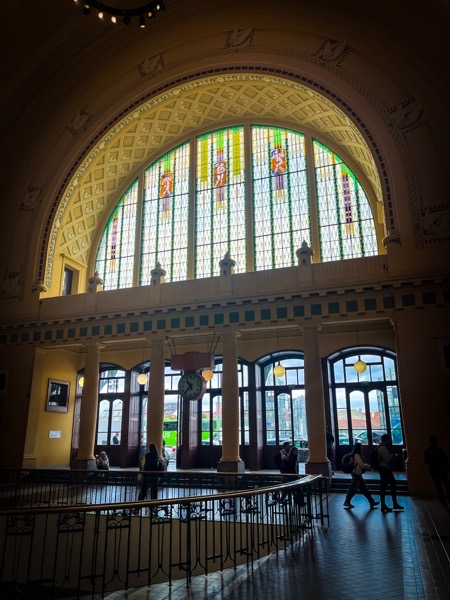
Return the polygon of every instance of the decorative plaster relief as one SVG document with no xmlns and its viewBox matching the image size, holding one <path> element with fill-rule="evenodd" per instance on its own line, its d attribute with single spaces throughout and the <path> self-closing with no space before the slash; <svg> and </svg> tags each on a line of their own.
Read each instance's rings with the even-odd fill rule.
<svg viewBox="0 0 450 600">
<path fill-rule="evenodd" d="M 317 53 L 317 57 L 322 60 L 328 63 L 332 63 L 340 61 L 346 57 L 350 50 L 350 48 L 348 45 L 348 41 L 341 42 L 331 39 L 327 38 Z"/>
<path fill-rule="evenodd" d="M 427 237 L 450 237 L 450 206 L 443 206 L 433 209 L 427 208 L 423 211 L 422 218 L 422 223 L 424 235 Z"/>
<path fill-rule="evenodd" d="M 226 48 L 236 49 L 250 46 L 253 40 L 254 34 L 254 28 L 250 28 L 246 29 L 236 29 L 229 33 L 226 44 Z"/>
<path fill-rule="evenodd" d="M 392 115 L 394 121 L 399 129 L 406 129 L 417 124 L 421 118 L 423 113 L 423 105 L 414 99 L 403 103 L 396 108 Z"/>
<path fill-rule="evenodd" d="M 81 109 L 73 118 L 68 125 L 67 128 L 73 135 L 77 134 L 85 128 L 87 124 L 91 117 L 84 109 Z"/>
<path fill-rule="evenodd" d="M 42 188 L 28 187 L 27 191 L 24 197 L 20 206 L 20 210 L 32 211 L 39 206 L 41 199 L 40 194 L 41 196 Z"/>
<path fill-rule="evenodd" d="M 152 57 L 146 57 L 143 62 L 138 65 L 140 76 L 143 77 L 153 74 L 163 69 L 163 63 L 162 56 L 163 55 L 159 54 Z"/>
<path fill-rule="evenodd" d="M 17 271 L 15 272 L 11 272 L 5 275 L 3 287 L 2 294 L 3 299 L 12 299 L 20 297 L 21 292 L 23 284 L 23 275 L 21 271 Z"/>
</svg>

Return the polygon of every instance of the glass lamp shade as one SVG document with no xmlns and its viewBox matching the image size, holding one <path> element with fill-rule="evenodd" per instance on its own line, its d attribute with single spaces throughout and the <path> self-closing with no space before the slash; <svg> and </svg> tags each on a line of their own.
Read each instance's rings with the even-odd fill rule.
<svg viewBox="0 0 450 600">
<path fill-rule="evenodd" d="M 84 385 L 84 376 L 81 376 L 78 381 L 78 384 L 82 389 Z"/>
<path fill-rule="evenodd" d="M 202 375 L 205 380 L 206 381 L 210 381 L 212 380 L 214 375 L 212 370 L 211 369 L 207 369 L 202 371 Z"/>
<path fill-rule="evenodd" d="M 273 371 L 275 376 L 275 377 L 280 378 L 284 376 L 285 372 L 285 368 L 280 364 L 276 365 Z"/>
<path fill-rule="evenodd" d="M 359 374 L 363 373 L 365 372 L 367 368 L 367 364 L 359 358 L 357 359 L 359 360 L 354 363 L 354 370 Z"/>
<path fill-rule="evenodd" d="M 145 373 L 140 373 L 137 377 L 137 381 L 139 385 L 144 385 L 146 384 L 148 379 L 148 375 Z"/>
</svg>

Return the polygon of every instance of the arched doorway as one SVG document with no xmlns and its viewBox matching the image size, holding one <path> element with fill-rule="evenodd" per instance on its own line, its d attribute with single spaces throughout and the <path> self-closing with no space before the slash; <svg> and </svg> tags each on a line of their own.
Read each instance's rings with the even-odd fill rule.
<svg viewBox="0 0 450 600">
<path fill-rule="evenodd" d="M 390 434 L 401 458 L 397 468 L 403 469 L 403 450 L 405 446 L 400 403 L 396 359 L 395 353 L 386 349 L 371 347 L 358 347 L 340 351 L 328 358 L 328 372 L 332 426 L 335 439 L 337 470 L 344 453 L 348 452 L 354 443 L 361 442 L 368 453 L 371 448 L 379 444 L 383 433 Z M 360 359 L 368 366 L 362 373 L 357 373 L 353 365 Z"/>
</svg>

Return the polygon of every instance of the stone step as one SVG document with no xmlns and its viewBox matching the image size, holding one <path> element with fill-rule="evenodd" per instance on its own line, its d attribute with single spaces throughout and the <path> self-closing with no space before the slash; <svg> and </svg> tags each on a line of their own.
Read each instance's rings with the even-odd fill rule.
<svg viewBox="0 0 450 600">
<path fill-rule="evenodd" d="M 331 483 L 330 491 L 336 493 L 346 493 L 351 482 L 351 477 L 333 477 Z M 408 484 L 407 480 L 403 479 L 396 479 L 397 487 L 397 494 L 400 496 L 409 496 Z M 372 494 L 379 495 L 379 479 L 365 479 L 367 486 Z"/>
</svg>

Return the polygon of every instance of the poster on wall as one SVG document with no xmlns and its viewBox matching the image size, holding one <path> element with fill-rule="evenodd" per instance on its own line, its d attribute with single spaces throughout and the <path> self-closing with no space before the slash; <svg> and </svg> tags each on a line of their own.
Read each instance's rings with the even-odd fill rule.
<svg viewBox="0 0 450 600">
<path fill-rule="evenodd" d="M 69 382 L 53 379 L 48 379 L 48 388 L 46 406 L 46 411 L 55 412 L 68 413 L 69 395 L 70 386 Z"/>
</svg>

